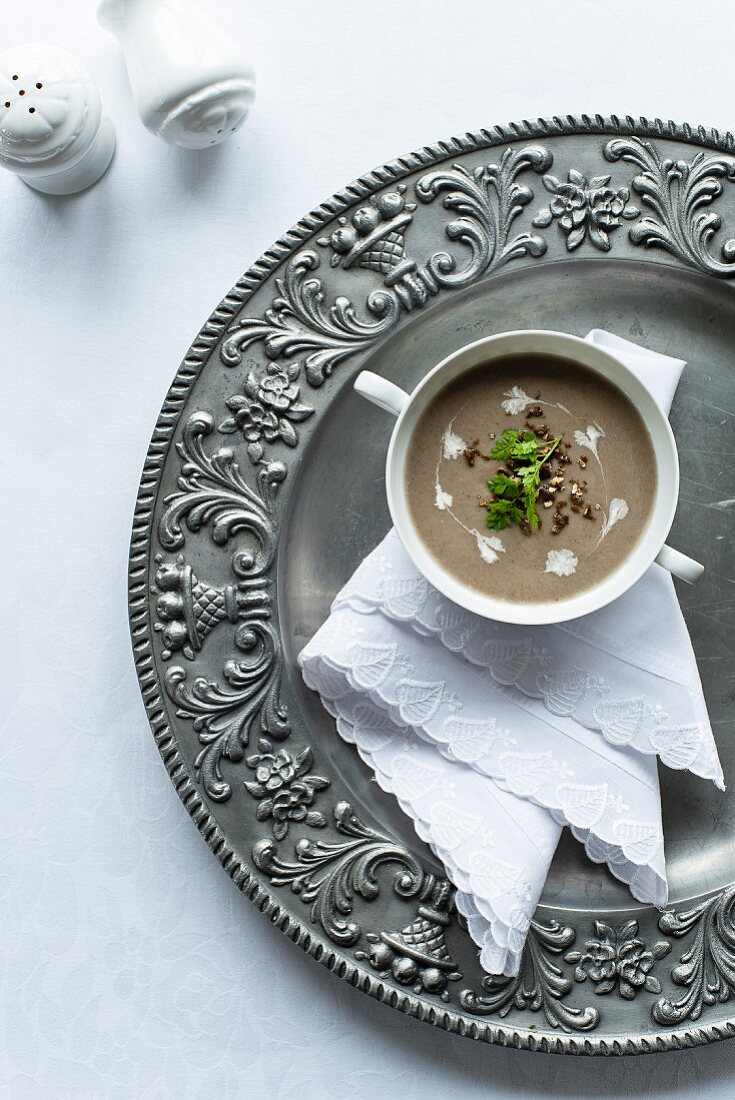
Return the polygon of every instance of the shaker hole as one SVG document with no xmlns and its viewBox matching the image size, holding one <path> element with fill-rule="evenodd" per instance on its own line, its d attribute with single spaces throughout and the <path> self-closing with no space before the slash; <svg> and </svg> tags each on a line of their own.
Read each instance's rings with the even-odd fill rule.
<svg viewBox="0 0 735 1100">
<path fill-rule="evenodd" d="M 43 85 L 41 82 L 37 82 L 36 84 L 36 88 L 40 90 L 41 88 L 42 90 Z"/>
<path fill-rule="evenodd" d="M 25 90 L 21 89 L 19 92 L 20 97 L 25 95 Z"/>
<path fill-rule="evenodd" d="M 35 107 L 31 107 L 30 109 L 29 107 L 29 113 L 31 114 L 35 113 Z"/>
<path fill-rule="evenodd" d="M 12 81 L 17 81 L 19 79 L 19 75 L 18 74 L 14 74 L 12 78 L 14 80 Z"/>
<path fill-rule="evenodd" d="M 6 101 L 5 103 L 5 107 L 9 109 L 11 105 L 10 101 Z"/>
</svg>

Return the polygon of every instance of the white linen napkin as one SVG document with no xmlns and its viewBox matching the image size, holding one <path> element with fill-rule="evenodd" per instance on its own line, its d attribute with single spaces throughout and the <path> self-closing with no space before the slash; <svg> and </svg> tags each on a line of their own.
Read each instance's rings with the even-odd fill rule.
<svg viewBox="0 0 735 1100">
<path fill-rule="evenodd" d="M 354 744 L 383 789 L 394 794 L 424 841 L 431 845 L 457 889 L 457 901 L 488 973 L 517 974 L 525 938 L 563 825 L 568 825 L 593 861 L 605 863 L 639 901 L 662 906 L 667 895 L 656 756 L 671 767 L 688 769 L 724 785 L 694 657 L 669 573 L 654 565 L 630 591 L 609 607 L 570 623 L 530 629 L 489 622 L 448 602 L 417 572 L 392 530 L 335 598 L 329 618 L 298 657 L 306 683 L 319 693 L 343 738 Z M 638 374 L 667 413 L 684 364 L 595 329 L 586 339 L 606 347 Z"/>
</svg>

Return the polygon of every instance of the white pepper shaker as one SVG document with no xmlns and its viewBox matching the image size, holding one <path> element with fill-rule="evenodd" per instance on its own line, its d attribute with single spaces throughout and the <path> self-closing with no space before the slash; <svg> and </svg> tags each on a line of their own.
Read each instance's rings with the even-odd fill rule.
<svg viewBox="0 0 735 1100">
<path fill-rule="evenodd" d="M 225 30 L 227 4 L 203 3 L 199 0 L 103 0 L 98 9 L 98 22 L 117 37 L 123 49 L 135 104 L 145 126 L 166 142 L 190 148 L 207 148 L 223 141 L 238 129 L 246 117 L 254 97 L 255 81 L 253 68 Z M 212 8 L 219 8 L 220 21 L 212 15 Z"/>
<path fill-rule="evenodd" d="M 27 44 L 4 51 L 0 56 L 0 163 L 20 176 L 25 183 L 38 191 L 55 195 L 71 194 L 89 187 L 103 175 L 110 163 L 115 149 L 114 130 L 110 121 L 103 116 L 97 87 L 87 72 L 73 56 L 56 47 L 42 44 Z"/>
</svg>

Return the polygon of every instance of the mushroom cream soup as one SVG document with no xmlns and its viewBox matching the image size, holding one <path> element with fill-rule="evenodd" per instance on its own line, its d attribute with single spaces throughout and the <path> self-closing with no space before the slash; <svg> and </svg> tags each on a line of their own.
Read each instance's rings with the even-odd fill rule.
<svg viewBox="0 0 735 1100">
<path fill-rule="evenodd" d="M 632 550 L 645 528 L 652 509 L 656 487 L 655 458 L 647 428 L 634 406 L 618 388 L 589 368 L 556 356 L 538 354 L 503 357 L 468 371 L 439 392 L 420 417 L 411 437 L 405 468 L 406 490 L 412 520 L 424 543 L 441 567 L 464 584 L 492 597 L 516 603 L 561 600 L 593 586 L 617 568 Z"/>
</svg>

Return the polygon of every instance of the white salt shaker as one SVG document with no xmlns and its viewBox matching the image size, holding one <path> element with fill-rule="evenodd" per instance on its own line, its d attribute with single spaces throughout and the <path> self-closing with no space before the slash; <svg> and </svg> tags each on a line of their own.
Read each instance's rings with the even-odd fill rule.
<svg viewBox="0 0 735 1100">
<path fill-rule="evenodd" d="M 123 49 L 136 107 L 146 128 L 166 142 L 190 148 L 206 148 L 220 143 L 237 130 L 246 117 L 254 97 L 255 80 L 253 68 L 226 32 L 227 8 L 225 3 L 201 2 L 197 0 L 103 0 L 98 9 L 98 22 L 117 37 Z M 219 22 L 212 13 L 213 7 L 218 10 Z"/>
<path fill-rule="evenodd" d="M 33 189 L 52 195 L 71 194 L 92 186 L 107 169 L 114 153 L 115 137 L 111 122 L 103 116 L 97 87 L 85 70 L 73 56 L 56 47 L 40 44 L 26 44 L 3 52 L 0 56 L 0 163 L 17 174 Z"/>
</svg>

